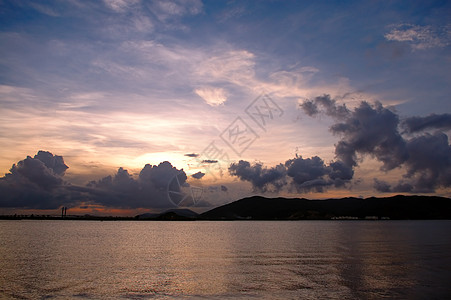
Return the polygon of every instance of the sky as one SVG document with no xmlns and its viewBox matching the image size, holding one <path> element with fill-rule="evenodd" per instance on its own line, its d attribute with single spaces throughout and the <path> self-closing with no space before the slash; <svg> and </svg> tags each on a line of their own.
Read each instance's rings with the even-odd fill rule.
<svg viewBox="0 0 451 300">
<path fill-rule="evenodd" d="M 0 213 L 38 212 L 51 214 L 66 206 L 71 213 L 131 215 L 174 208 L 188 208 L 200 212 L 251 195 L 310 198 L 390 196 L 396 194 L 422 194 L 451 197 L 451 150 L 448 137 L 451 131 L 451 26 L 451 3 L 447 1 L 216 1 L 182 0 L 165 1 L 123 0 L 86 1 L 76 0 L 44 1 L 0 1 L 0 174 Z"/>
</svg>

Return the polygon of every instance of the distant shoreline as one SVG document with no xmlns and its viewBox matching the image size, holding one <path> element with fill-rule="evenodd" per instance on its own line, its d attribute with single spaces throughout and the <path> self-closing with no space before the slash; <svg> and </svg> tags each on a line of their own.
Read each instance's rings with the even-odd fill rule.
<svg viewBox="0 0 451 300">
<path fill-rule="evenodd" d="M 188 209 L 173 209 L 157 214 L 148 213 L 135 216 L 101 216 L 85 215 L 79 216 L 75 215 L 59 216 L 33 214 L 29 215 L 18 214 L 12 215 L 0 215 L 0 220 L 78 220 L 105 221 L 228 221 L 278 221 L 285 220 L 289 221 L 306 220 L 357 221 L 413 220 L 451 220 L 451 199 L 443 197 L 431 196 L 410 196 L 398 195 L 393 197 L 379 198 L 372 197 L 364 199 L 358 198 L 349 198 L 318 200 L 314 200 L 291 198 L 268 198 L 257 196 L 241 199 L 222 206 L 217 207 L 201 214 L 196 213 Z"/>
<path fill-rule="evenodd" d="M 194 218 L 190 219 L 171 219 L 173 220 L 152 218 L 146 219 L 137 219 L 133 217 L 93 217 L 89 218 L 77 217 L 69 217 L 65 218 L 57 217 L 27 217 L 29 216 L 21 217 L 13 217 L 6 215 L 0 215 L 0 221 L 26 221 L 30 220 L 37 221 L 102 221 L 111 222 L 122 221 L 145 222 L 195 222 L 193 221 L 202 222 L 251 222 L 260 221 L 271 222 L 286 221 L 290 222 L 315 221 L 347 222 L 374 222 L 397 221 L 451 221 L 451 218 L 435 219 L 379 219 L 375 220 L 371 219 L 290 219 L 220 219 L 198 219 Z"/>
</svg>

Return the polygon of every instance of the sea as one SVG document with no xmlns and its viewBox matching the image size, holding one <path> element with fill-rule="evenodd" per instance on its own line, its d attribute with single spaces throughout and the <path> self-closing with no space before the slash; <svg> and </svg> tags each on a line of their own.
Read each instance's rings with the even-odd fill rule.
<svg viewBox="0 0 451 300">
<path fill-rule="evenodd" d="M 0 299 L 451 299 L 451 221 L 272 221 L 81 221 L 59 220 L 0 220 Z"/>
</svg>

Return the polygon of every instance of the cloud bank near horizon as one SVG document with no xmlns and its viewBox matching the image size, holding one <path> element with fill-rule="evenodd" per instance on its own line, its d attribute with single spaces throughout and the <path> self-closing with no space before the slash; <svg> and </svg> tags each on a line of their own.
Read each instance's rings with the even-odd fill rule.
<svg viewBox="0 0 451 300">
<path fill-rule="evenodd" d="M 140 172 L 137 178 L 132 177 L 127 170 L 121 167 L 113 176 L 107 176 L 95 181 L 90 181 L 86 186 L 73 185 L 63 179 L 65 171 L 68 167 L 64 162 L 63 157 L 44 151 L 40 151 L 33 157 L 29 156 L 11 167 L 10 172 L 0 179 L 0 207 L 40 209 L 54 209 L 61 206 L 74 207 L 82 205 L 98 205 L 123 209 L 132 208 L 171 208 L 175 206 L 168 200 L 168 189 L 175 193 L 180 193 L 177 197 L 190 197 L 190 195 L 184 195 L 181 186 L 187 186 L 187 176 L 184 171 L 172 166 L 170 162 L 165 161 L 157 165 L 146 164 Z M 193 203 L 188 200 L 183 204 L 188 206 Z M 177 181 L 173 180 L 177 176 Z"/>
<path fill-rule="evenodd" d="M 327 164 L 320 157 L 316 156 L 310 158 L 296 157 L 269 169 L 259 162 L 253 164 L 242 160 L 237 163 L 232 163 L 229 169 L 229 173 L 243 181 L 249 181 L 255 190 L 263 192 L 272 191 L 279 191 L 286 186 L 294 188 L 299 192 L 311 191 L 322 192 L 329 187 L 343 187 L 352 181 L 355 169 L 364 158 L 368 156 L 373 158 L 382 163 L 381 170 L 386 173 L 392 170 L 402 168 L 406 173 L 394 184 L 375 177 L 373 187 L 377 192 L 428 193 L 433 193 L 439 188 L 451 188 L 451 149 L 446 131 L 451 129 L 451 115 L 446 113 L 440 115 L 434 114 L 423 117 L 409 117 L 401 120 L 397 113 L 378 102 L 373 104 L 363 101 L 353 109 L 349 109 L 345 104 L 339 104 L 327 94 L 310 100 L 306 100 L 300 105 L 305 114 L 311 117 L 325 115 L 332 118 L 333 122 L 329 129 L 332 134 L 339 137 L 339 141 L 335 145 L 335 160 Z"/>
</svg>

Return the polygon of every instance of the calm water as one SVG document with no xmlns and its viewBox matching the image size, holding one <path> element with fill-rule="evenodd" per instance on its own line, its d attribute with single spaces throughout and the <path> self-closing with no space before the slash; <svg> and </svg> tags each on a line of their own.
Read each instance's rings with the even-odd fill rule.
<svg viewBox="0 0 451 300">
<path fill-rule="evenodd" d="M 399 299 L 451 299 L 451 221 L 377 221 L 219 222 L 109 222 L 87 221 L 0 221 L 0 298 L 37 299 L 44 298 L 67 299 L 164 299 L 168 298 L 203 299 L 261 298 L 274 299 L 379 299 L 385 297 Z"/>
</svg>

